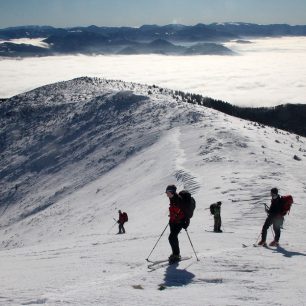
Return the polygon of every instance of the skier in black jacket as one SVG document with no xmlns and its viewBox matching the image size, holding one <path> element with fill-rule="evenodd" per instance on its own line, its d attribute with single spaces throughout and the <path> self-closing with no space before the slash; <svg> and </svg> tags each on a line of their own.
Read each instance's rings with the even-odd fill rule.
<svg viewBox="0 0 306 306">
<path fill-rule="evenodd" d="M 222 203 L 221 201 L 217 201 L 219 202 L 210 205 L 210 210 L 212 214 L 214 217 L 214 232 L 221 233 L 222 233 L 221 227 L 222 223 L 221 218 L 221 207 Z"/>
<path fill-rule="evenodd" d="M 282 205 L 283 203 L 281 198 L 279 194 L 278 193 L 278 189 L 276 188 L 272 188 L 271 191 L 271 205 L 269 209 L 265 209 L 268 214 L 268 215 L 262 229 L 262 234 L 261 241 L 257 244 L 260 245 L 266 246 L 267 231 L 269 227 L 273 224 L 273 229 L 275 233 L 275 235 L 274 240 L 268 245 L 273 246 L 278 246 L 281 232 L 281 228 L 283 224 L 284 218 L 282 214 Z"/>
</svg>

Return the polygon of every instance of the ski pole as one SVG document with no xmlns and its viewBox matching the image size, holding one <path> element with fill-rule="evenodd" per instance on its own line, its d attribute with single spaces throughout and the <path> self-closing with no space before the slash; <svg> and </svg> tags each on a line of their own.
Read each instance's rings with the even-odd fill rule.
<svg viewBox="0 0 306 306">
<path fill-rule="evenodd" d="M 107 232 L 108 234 L 112 228 L 117 224 L 117 221 L 113 218 L 116 222 L 115 222 Z"/>
<path fill-rule="evenodd" d="M 258 241 L 260 236 L 261 236 L 262 233 L 261 232 L 258 236 L 256 241 L 255 243 L 256 245 Z"/>
<path fill-rule="evenodd" d="M 159 237 L 157 241 L 154 246 L 149 255 L 146 259 L 146 261 L 149 261 L 149 258 L 155 248 L 162 236 L 166 230 L 169 224 L 168 222 L 167 224 L 161 235 Z"/>
<path fill-rule="evenodd" d="M 221 226 L 222 226 L 224 233 L 225 231 L 225 229 L 223 223 L 221 221 Z"/>
<path fill-rule="evenodd" d="M 198 262 L 199 260 L 194 249 L 192 242 L 188 233 L 187 229 L 185 229 L 186 232 L 191 245 L 197 260 Z"/>
<path fill-rule="evenodd" d="M 275 234 L 273 229 L 272 228 L 271 226 L 271 230 L 273 237 L 274 240 L 275 238 Z"/>
<path fill-rule="evenodd" d="M 268 215 L 269 207 L 267 204 L 263 203 L 263 204 L 265 208 L 265 211 Z"/>
</svg>

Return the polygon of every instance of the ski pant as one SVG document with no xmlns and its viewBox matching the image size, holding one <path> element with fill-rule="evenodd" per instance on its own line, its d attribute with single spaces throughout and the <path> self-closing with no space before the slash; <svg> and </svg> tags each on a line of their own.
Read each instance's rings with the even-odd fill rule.
<svg viewBox="0 0 306 306">
<path fill-rule="evenodd" d="M 220 215 L 218 216 L 214 216 L 214 231 L 216 232 L 221 231 L 221 223 L 222 225 L 221 221 L 221 217 Z"/>
<path fill-rule="evenodd" d="M 268 216 L 263 226 L 262 231 L 262 241 L 266 241 L 268 228 L 273 224 L 273 228 L 275 235 L 274 239 L 277 243 L 279 241 L 281 232 L 281 226 L 282 228 L 284 218 L 281 216 Z"/>
<path fill-rule="evenodd" d="M 178 235 L 182 229 L 183 228 L 183 224 L 181 223 L 169 223 L 170 227 L 170 234 L 168 239 L 172 249 L 172 254 L 175 255 L 180 255 L 180 250 L 179 246 Z"/>
<path fill-rule="evenodd" d="M 124 233 L 125 233 L 124 223 L 119 223 L 119 234 Z"/>
</svg>

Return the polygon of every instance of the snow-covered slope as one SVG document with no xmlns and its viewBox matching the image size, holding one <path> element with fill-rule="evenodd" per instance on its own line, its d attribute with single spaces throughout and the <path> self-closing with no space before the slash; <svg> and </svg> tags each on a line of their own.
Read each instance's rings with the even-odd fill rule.
<svg viewBox="0 0 306 306">
<path fill-rule="evenodd" d="M 12 98 L 0 104 L 1 118 L 1 153 L 0 170 L 1 184 L 0 231 L 1 247 L 0 256 L 1 284 L 0 305 L 36 304 L 59 305 L 247 305 L 302 305 L 306 297 L 303 280 L 306 270 L 305 213 L 305 158 L 306 147 L 304 138 L 228 116 L 210 109 L 182 102 L 172 91 L 142 85 L 97 79 L 81 78 L 66 82 L 52 84 Z M 148 273 L 146 259 L 168 221 L 168 201 L 164 193 L 166 185 L 174 183 L 181 189 L 190 189 L 197 201 L 197 208 L 189 228 L 189 232 L 200 261 L 196 260 L 185 232 L 180 233 L 181 253 L 194 259 Z M 269 204 L 269 190 L 276 185 L 282 194 L 291 193 L 296 200 L 291 213 L 287 218 L 281 238 L 281 247 L 277 249 L 242 247 L 242 243 L 250 246 L 256 241 L 265 218 L 263 203 Z M 222 200 L 223 234 L 216 234 L 204 231 L 211 229 L 213 221 L 207 209 L 211 202 Z M 117 228 L 113 227 L 118 208 L 129 213 L 126 235 L 115 235 Z M 164 259 L 171 253 L 166 232 L 152 254 L 150 259 Z M 158 292 L 159 284 L 166 285 L 166 290 Z"/>
<path fill-rule="evenodd" d="M 200 116 L 192 110 L 185 112 L 185 107 L 179 106 L 173 99 L 167 100 L 169 95 L 156 94 L 151 100 L 148 96 L 148 88 L 130 84 L 82 78 L 69 82 L 65 82 L 43 87 L 25 94 L 14 97 L 1 104 L 1 112 L 4 116 L 1 126 L 1 145 L 2 149 L 1 168 L 1 197 L 6 210 L 14 210 L 14 214 L 7 214 L 13 218 L 5 218 L 4 225 L 6 225 L 41 211 L 50 206 L 64 196 L 92 181 L 116 166 L 133 154 L 154 143 L 159 137 L 162 131 L 166 130 L 176 125 L 180 122 L 188 122 Z M 25 196 L 31 197 L 31 203 L 24 201 Z"/>
</svg>

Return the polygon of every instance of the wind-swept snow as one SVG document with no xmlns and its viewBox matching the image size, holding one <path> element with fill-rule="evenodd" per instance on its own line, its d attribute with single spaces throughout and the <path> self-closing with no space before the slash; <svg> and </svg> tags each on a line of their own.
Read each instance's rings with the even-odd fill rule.
<svg viewBox="0 0 306 306">
<path fill-rule="evenodd" d="M 143 85 L 96 79 L 83 78 L 39 88 L 12 98 L 0 104 L 1 115 L 1 158 L 0 255 L 1 285 L 0 304 L 9 305 L 161 305 L 303 305 L 306 295 L 304 276 L 306 269 L 305 216 L 305 165 L 306 151 L 305 138 L 228 116 L 210 109 L 182 102 L 173 92 Z M 196 260 L 185 231 L 179 235 L 182 256 L 194 256 L 189 260 L 150 272 L 146 259 L 168 221 L 168 201 L 164 193 L 166 185 L 174 182 L 179 189 L 188 188 L 197 200 L 197 207 L 188 230 L 200 261 Z M 276 185 L 282 194 L 292 194 L 295 202 L 282 231 L 280 248 L 253 248 L 265 218 L 263 203 L 269 204 L 269 190 Z M 213 221 L 207 209 L 211 203 L 218 200 L 222 201 L 223 235 L 204 231 L 212 229 Z M 167 258 L 170 253 L 167 230 L 149 259 L 155 260 Z M 114 219 L 118 209 L 128 212 L 127 234 L 118 236 Z M 300 156 L 301 161 L 294 159 L 294 155 Z M 268 238 L 273 239 L 270 230 Z"/>
</svg>

